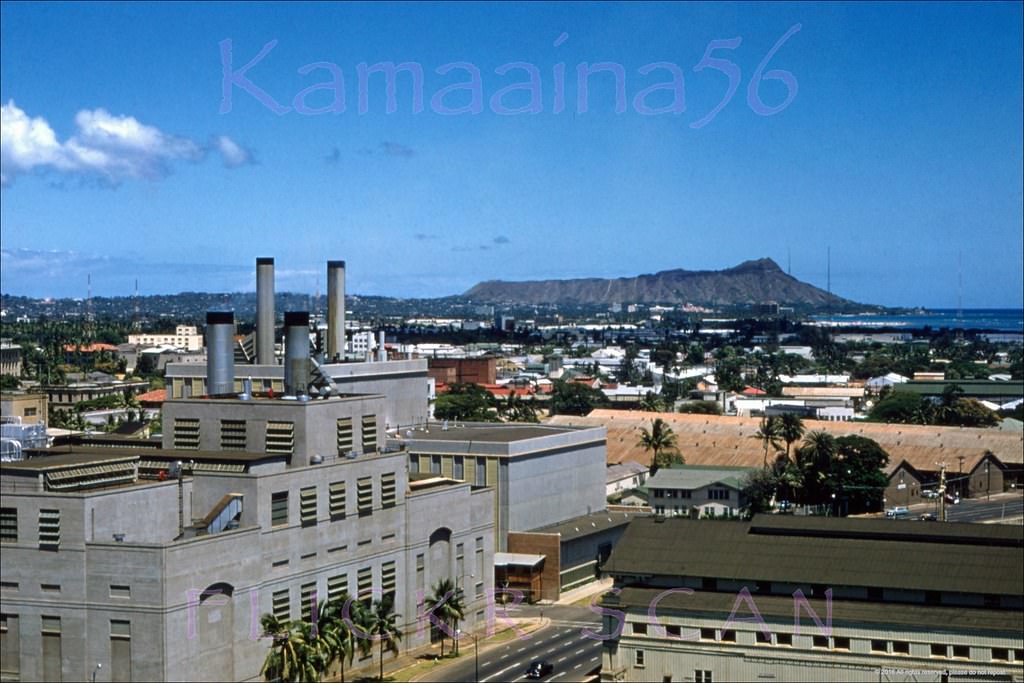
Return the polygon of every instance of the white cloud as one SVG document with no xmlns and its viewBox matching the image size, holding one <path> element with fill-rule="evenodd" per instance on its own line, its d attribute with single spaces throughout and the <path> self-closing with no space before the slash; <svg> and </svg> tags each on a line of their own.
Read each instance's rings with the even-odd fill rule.
<svg viewBox="0 0 1024 683">
<path fill-rule="evenodd" d="M 32 118 L 11 100 L 0 108 L 2 127 L 0 134 L 0 185 L 6 187 L 12 184 L 17 175 L 38 170 L 55 170 L 62 173 L 98 178 L 114 186 L 128 178 L 158 179 L 169 174 L 171 161 L 198 162 L 205 156 L 205 150 L 191 139 L 168 134 L 155 127 L 144 124 L 133 117 L 112 115 L 103 108 L 79 111 L 75 118 L 76 133 L 61 143 L 47 121 L 41 117 Z M 213 145 L 222 155 L 225 167 L 232 168 L 251 162 L 251 153 L 226 136 L 216 136 Z"/>
<path fill-rule="evenodd" d="M 214 138 L 214 147 L 220 152 L 224 166 L 228 168 L 235 168 L 244 165 L 254 163 L 253 157 L 251 152 L 234 141 L 229 137 L 221 135 Z"/>
</svg>

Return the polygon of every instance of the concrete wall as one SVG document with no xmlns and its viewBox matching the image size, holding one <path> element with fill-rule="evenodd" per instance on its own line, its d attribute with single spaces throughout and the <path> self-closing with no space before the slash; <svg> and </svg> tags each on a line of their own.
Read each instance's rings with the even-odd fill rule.
<svg viewBox="0 0 1024 683">
<path fill-rule="evenodd" d="M 570 518 L 603 510 L 605 505 L 605 493 L 606 451 L 604 442 L 577 446 L 563 447 L 508 459 L 508 503 L 503 502 L 502 521 L 508 531 L 525 531 L 560 522 Z"/>
</svg>

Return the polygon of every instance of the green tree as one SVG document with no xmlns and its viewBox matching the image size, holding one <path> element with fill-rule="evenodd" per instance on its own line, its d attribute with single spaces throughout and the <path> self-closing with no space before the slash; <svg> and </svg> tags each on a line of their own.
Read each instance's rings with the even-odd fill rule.
<svg viewBox="0 0 1024 683">
<path fill-rule="evenodd" d="M 881 509 L 883 494 L 888 482 L 884 469 L 889 461 L 889 455 L 879 444 L 871 439 L 855 435 L 847 435 L 835 439 L 835 455 L 831 464 L 831 472 L 827 482 L 827 492 L 830 497 L 834 494 L 841 507 L 837 510 L 838 514 L 857 514 Z"/>
<path fill-rule="evenodd" d="M 751 437 L 762 441 L 764 449 L 763 468 L 767 469 L 768 465 L 767 461 L 769 448 L 777 449 L 781 446 L 782 432 L 782 424 L 778 417 L 774 416 L 763 416 L 759 428 Z"/>
<path fill-rule="evenodd" d="M 20 388 L 20 382 L 18 378 L 13 375 L 5 374 L 0 377 L 0 391 L 5 391 L 16 390 Z"/>
<path fill-rule="evenodd" d="M 781 425 L 780 426 L 779 435 L 786 444 L 786 452 L 787 460 L 790 456 L 792 444 L 800 440 L 803 436 L 805 430 L 802 419 L 799 415 L 791 413 L 787 413 L 780 416 Z"/>
<path fill-rule="evenodd" d="M 470 383 L 458 383 L 450 386 L 448 392 L 439 396 L 436 401 L 434 413 L 436 419 L 445 420 L 480 421 L 496 421 L 497 417 L 491 408 L 491 394 L 478 385 Z"/>
<path fill-rule="evenodd" d="M 431 625 L 432 635 L 437 634 L 441 642 L 441 657 L 444 658 L 444 643 L 446 634 L 452 634 L 457 630 L 458 624 L 464 617 L 465 603 L 464 593 L 461 588 L 456 589 L 454 582 L 450 579 L 445 578 L 440 580 L 434 585 L 433 592 L 425 598 L 425 607 L 428 614 L 432 614 L 445 627 L 441 628 Z"/>
<path fill-rule="evenodd" d="M 821 431 L 813 431 L 806 435 L 801 446 L 796 452 L 796 463 L 800 471 L 803 482 L 803 487 L 801 491 L 801 502 L 808 504 L 822 504 L 828 496 L 826 481 L 832 471 L 832 464 L 837 448 L 834 437 L 829 433 Z"/>
<path fill-rule="evenodd" d="M 325 673 L 336 661 L 339 665 L 341 683 L 345 683 L 346 666 L 351 664 L 357 647 L 353 625 L 361 621 L 359 613 L 362 603 L 351 599 L 347 592 L 343 592 L 338 598 L 321 603 L 317 616 L 317 632 L 322 644 L 321 648 L 325 655 Z M 354 608 L 356 612 L 354 621 L 351 614 Z M 349 611 L 349 619 L 346 619 L 346 606 Z"/>
<path fill-rule="evenodd" d="M 660 418 L 656 418 L 652 423 L 650 431 L 642 427 L 640 439 L 636 445 L 652 453 L 650 473 L 652 477 L 662 465 L 663 461 L 659 460 L 659 455 L 676 449 L 677 438 L 670 426 Z"/>
<path fill-rule="evenodd" d="M 741 491 L 741 498 L 744 502 L 740 509 L 745 519 L 751 519 L 755 514 L 771 511 L 771 501 L 775 497 L 778 486 L 777 478 L 772 470 L 762 469 L 748 474 L 744 479 Z"/>
<path fill-rule="evenodd" d="M 596 408 L 607 405 L 607 399 L 601 391 L 579 383 L 569 382 L 559 380 L 554 383 L 554 388 L 549 403 L 550 415 L 560 414 L 573 415 L 586 415 Z"/>
<path fill-rule="evenodd" d="M 918 424 L 932 424 L 934 417 L 934 409 L 931 403 L 915 392 L 895 390 L 886 397 L 882 399 L 874 406 L 869 414 L 870 420 L 891 423 Z"/>
<path fill-rule="evenodd" d="M 722 415 L 722 410 L 720 404 L 715 401 L 696 400 L 698 401 L 688 401 L 682 404 L 677 412 L 681 413 L 697 414 Z"/>
<path fill-rule="evenodd" d="M 659 396 L 653 392 L 648 391 L 639 403 L 639 407 L 642 411 L 651 412 L 662 412 L 665 407 L 663 402 Z"/>
<path fill-rule="evenodd" d="M 269 681 L 284 681 L 290 683 L 315 683 L 319 681 L 324 667 L 324 656 L 315 643 L 316 638 L 312 633 L 312 624 L 302 621 L 282 621 L 270 614 L 265 614 L 261 619 L 264 636 L 272 638 L 272 643 L 260 673 Z"/>
<path fill-rule="evenodd" d="M 394 612 L 394 598 L 392 593 L 387 593 L 379 600 L 374 601 L 367 615 L 366 628 L 372 639 L 377 641 L 379 645 L 380 665 L 380 673 L 379 680 L 383 682 L 384 658 L 385 648 L 396 656 L 399 652 L 398 643 L 402 637 L 401 631 L 397 625 L 397 619 L 401 616 Z"/>
</svg>

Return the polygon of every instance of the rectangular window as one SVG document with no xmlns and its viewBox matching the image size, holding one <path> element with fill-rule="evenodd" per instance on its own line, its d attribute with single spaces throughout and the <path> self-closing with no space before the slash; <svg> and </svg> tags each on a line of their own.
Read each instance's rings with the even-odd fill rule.
<svg viewBox="0 0 1024 683">
<path fill-rule="evenodd" d="M 271 498 L 271 526 L 280 526 L 288 524 L 288 491 L 281 491 L 279 492 L 273 492 Z"/>
<path fill-rule="evenodd" d="M 678 625 L 666 625 L 665 628 L 667 637 L 677 638 L 681 638 L 681 627 Z"/>
<path fill-rule="evenodd" d="M 312 615 L 315 608 L 316 601 L 318 600 L 316 582 L 302 584 L 300 590 L 301 605 L 300 609 L 302 621 L 303 620 L 308 622 L 312 620 Z"/>
<path fill-rule="evenodd" d="M 362 477 L 357 480 L 357 509 L 360 516 L 368 515 L 372 513 L 372 477 Z"/>
<path fill-rule="evenodd" d="M 709 628 L 700 628 L 700 640 L 714 641 L 716 640 L 715 629 Z"/>
<path fill-rule="evenodd" d="M 762 630 L 758 629 L 755 633 L 755 643 L 762 645 L 771 645 L 772 641 L 772 637 L 770 632 L 766 632 Z"/>
<path fill-rule="evenodd" d="M 357 593 L 358 599 L 368 604 L 372 601 L 372 567 L 365 567 L 358 570 L 357 577 Z"/>
<path fill-rule="evenodd" d="M 930 655 L 933 657 L 948 657 L 948 646 L 943 644 L 930 644 Z"/>
<path fill-rule="evenodd" d="M 294 451 L 294 423 L 290 421 L 268 421 L 266 425 L 266 442 L 265 451 L 269 454 L 277 454 L 292 455 Z"/>
<path fill-rule="evenodd" d="M 645 652 L 639 649 L 634 651 L 634 663 L 637 668 L 641 668 L 645 667 Z"/>
<path fill-rule="evenodd" d="M 713 683 L 712 671 L 708 670 L 694 670 L 694 679 L 695 683 Z"/>
<path fill-rule="evenodd" d="M 483 537 L 477 537 L 475 543 L 476 543 L 475 552 L 475 576 L 482 580 L 484 576 L 484 556 Z"/>
<path fill-rule="evenodd" d="M 300 490 L 300 518 L 302 526 L 308 526 L 315 525 L 317 521 L 317 493 L 315 485 L 314 487 L 305 487 Z"/>
<path fill-rule="evenodd" d="M 432 455 L 430 468 L 431 468 L 431 474 L 440 475 L 442 471 L 441 462 L 441 455 Z"/>
<path fill-rule="evenodd" d="M 280 620 L 288 620 L 290 617 L 290 600 L 288 588 L 283 590 L 275 591 L 272 596 L 272 612 L 275 617 Z"/>
<path fill-rule="evenodd" d="M 420 472 L 419 461 L 419 454 L 411 454 L 409 457 L 409 465 L 410 473 L 414 474 L 418 474 Z"/>
<path fill-rule="evenodd" d="M 648 624 L 641 622 L 634 622 L 632 625 L 632 633 L 635 635 L 647 635 L 647 628 Z"/>
<path fill-rule="evenodd" d="M 348 581 L 347 574 L 342 574 L 331 577 L 327 579 L 327 596 L 329 601 L 336 601 L 341 599 L 348 589 Z"/>
<path fill-rule="evenodd" d="M 367 415 L 362 417 L 362 438 L 363 452 L 368 453 L 375 452 L 377 448 L 377 419 L 376 415 Z"/>
<path fill-rule="evenodd" d="M 966 645 L 954 645 L 952 649 L 953 649 L 953 657 L 957 658 L 970 659 L 970 647 Z"/>
<path fill-rule="evenodd" d="M 61 621 L 60 617 L 50 616 L 42 616 L 42 630 L 43 680 L 55 682 L 62 682 Z"/>
<path fill-rule="evenodd" d="M 124 620 L 110 620 L 110 647 L 111 681 L 125 682 L 132 681 L 131 642 L 131 628 L 130 621 Z"/>
<path fill-rule="evenodd" d="M 396 561 L 388 561 L 381 564 L 381 587 L 382 591 L 385 595 L 390 594 L 394 594 L 396 590 Z"/>
<path fill-rule="evenodd" d="M 18 538 L 17 508 L 9 507 L 0 508 L 0 542 L 17 542 Z"/>
<path fill-rule="evenodd" d="M 721 634 L 721 642 L 725 642 L 736 643 L 736 631 L 731 629 L 723 630 Z"/>
<path fill-rule="evenodd" d="M 904 641 L 892 641 L 892 652 L 895 654 L 910 655 L 910 647 L 908 642 Z"/>
<path fill-rule="evenodd" d="M 396 484 L 396 473 L 386 473 L 381 475 L 381 503 L 383 508 L 395 507 L 397 501 Z"/>
<path fill-rule="evenodd" d="M 57 549 L 60 542 L 60 511 L 52 509 L 41 509 L 39 513 L 39 547 L 46 549 Z"/>
<path fill-rule="evenodd" d="M 416 585 L 417 595 L 421 594 L 425 589 L 425 554 L 416 554 Z"/>
<path fill-rule="evenodd" d="M 837 650 L 844 650 L 848 651 L 850 648 L 850 639 L 846 637 L 835 637 L 833 640 L 833 648 Z"/>
<path fill-rule="evenodd" d="M 17 591 L 19 588 L 19 582 L 0 581 L 0 589 L 5 590 Z"/>
<path fill-rule="evenodd" d="M 23 413 L 24 416 L 28 417 L 37 415 L 37 407 L 25 407 Z"/>
<path fill-rule="evenodd" d="M 825 636 L 813 636 L 812 647 L 816 648 L 820 648 L 827 649 L 829 644 L 829 639 Z"/>
<path fill-rule="evenodd" d="M 1009 650 L 1005 648 L 993 648 L 991 652 L 991 659 L 994 661 L 1009 661 Z"/>
<path fill-rule="evenodd" d="M 130 586 L 113 584 L 109 586 L 109 596 L 112 598 L 131 598 L 131 591 Z"/>
<path fill-rule="evenodd" d="M 465 574 L 464 544 L 459 542 L 456 546 L 456 577 L 463 577 Z"/>
<path fill-rule="evenodd" d="M 60 593 L 62 587 L 58 584 L 41 584 L 40 588 L 42 592 L 51 593 Z"/>
<path fill-rule="evenodd" d="M 329 496 L 330 516 L 332 520 L 344 519 L 346 512 L 346 481 L 332 482 L 329 486 Z"/>
<path fill-rule="evenodd" d="M 777 633 L 776 636 L 776 645 L 781 646 L 792 646 L 792 634 L 786 633 Z"/>
<path fill-rule="evenodd" d="M 0 670 L 3 674 L 2 678 L 6 680 L 17 680 L 20 676 L 20 629 L 18 615 L 0 614 Z"/>
<path fill-rule="evenodd" d="M 882 640 L 873 639 L 870 644 L 871 652 L 878 653 L 888 653 L 888 641 Z"/>
<path fill-rule="evenodd" d="M 486 458 L 480 457 L 475 458 L 475 486 L 487 486 L 486 477 Z"/>
<path fill-rule="evenodd" d="M 344 456 L 353 451 L 353 429 L 351 417 L 337 419 L 336 435 L 337 433 L 337 452 L 339 456 Z"/>
<path fill-rule="evenodd" d="M 464 480 L 464 460 L 463 456 L 455 456 L 453 462 L 453 478 L 460 481 Z"/>
<path fill-rule="evenodd" d="M 244 451 L 246 448 L 246 420 L 226 420 L 221 420 L 221 450 L 229 450 Z"/>
<path fill-rule="evenodd" d="M 175 418 L 173 429 L 173 444 L 175 449 L 199 450 L 200 441 L 200 421 L 197 419 L 185 418 Z"/>
<path fill-rule="evenodd" d="M 272 562 L 272 569 L 278 569 L 286 567 L 289 565 L 289 561 L 288 557 L 283 559 L 277 560 Z"/>
</svg>

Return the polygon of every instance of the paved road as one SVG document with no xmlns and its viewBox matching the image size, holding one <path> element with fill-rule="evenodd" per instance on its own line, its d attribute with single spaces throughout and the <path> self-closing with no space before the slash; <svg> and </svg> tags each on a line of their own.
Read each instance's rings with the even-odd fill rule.
<svg viewBox="0 0 1024 683">
<path fill-rule="evenodd" d="M 571 683 L 590 680 L 590 674 L 600 667 L 601 655 L 601 642 L 584 636 L 584 631 L 597 631 L 601 625 L 598 615 L 586 608 L 553 606 L 543 607 L 543 615 L 551 620 L 550 625 L 524 636 L 490 648 L 479 655 L 479 683 L 491 683 L 526 680 L 525 673 L 530 662 L 541 658 L 553 664 L 555 670 L 543 680 Z M 463 655 L 459 660 L 432 672 L 421 680 L 432 681 L 470 682 L 476 680 L 472 640 L 465 640 L 461 646 Z M 540 615 L 541 607 L 524 607 L 516 616 L 531 617 Z"/>
<path fill-rule="evenodd" d="M 990 522 L 994 521 L 1018 519 L 1024 515 L 1024 497 L 1018 494 L 1001 494 L 993 496 L 990 500 L 985 498 L 966 498 L 956 505 L 946 505 L 947 522 Z M 910 506 L 911 518 L 915 519 L 922 513 L 929 512 L 939 515 L 939 508 L 937 501 L 924 502 Z"/>
</svg>

